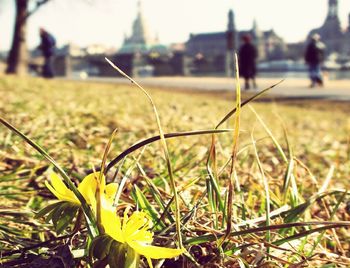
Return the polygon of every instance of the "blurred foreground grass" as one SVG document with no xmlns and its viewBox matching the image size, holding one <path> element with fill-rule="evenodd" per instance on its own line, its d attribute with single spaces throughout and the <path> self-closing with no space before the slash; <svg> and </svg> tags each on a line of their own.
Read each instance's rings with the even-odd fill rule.
<svg viewBox="0 0 350 268">
<path fill-rule="evenodd" d="M 35 79 L 20 79 L 12 77 L 0 77 L 0 115 L 44 148 L 74 178 L 81 179 L 93 168 L 100 165 L 104 147 L 114 129 L 119 128 L 109 156 L 110 160 L 141 139 L 157 135 L 158 131 L 150 105 L 134 85 L 119 85 Z M 296 179 L 299 198 L 296 204 L 301 204 L 317 193 L 323 184 L 329 189 L 350 189 L 350 119 L 347 112 L 341 109 L 335 109 L 332 103 L 317 104 L 313 103 L 301 106 L 285 105 L 275 102 L 251 104 L 265 123 L 288 157 L 291 151 L 295 160 L 292 172 Z M 32 210 L 36 211 L 44 205 L 43 200 L 50 196 L 43 183 L 47 176 L 48 163 L 35 151 L 4 127 L 0 127 L 0 238 L 3 243 L 0 249 L 5 252 L 31 245 L 52 237 L 48 225 L 28 217 Z M 264 189 L 252 142 L 252 135 L 256 142 L 257 152 L 271 191 L 272 209 L 283 206 L 280 189 L 288 167 L 277 150 L 275 145 L 248 106 L 242 108 L 241 129 L 237 171 L 239 182 L 236 198 L 237 203 L 236 222 L 261 216 L 265 213 Z M 205 94 L 188 93 L 152 88 L 149 91 L 157 105 L 164 133 L 183 131 L 211 129 L 235 106 L 234 97 L 222 98 Z M 182 192 L 183 213 L 188 213 L 204 191 L 206 183 L 205 166 L 211 139 L 210 135 L 169 139 L 168 144 L 175 177 L 179 189 L 194 179 L 199 179 Z M 146 147 L 138 162 L 139 166 L 132 169 L 122 197 L 126 203 L 131 197 L 134 184 L 145 190 L 144 177 L 151 178 L 169 199 L 169 188 L 166 169 L 159 143 L 155 143 Z M 349 261 L 349 234 L 344 229 L 335 234 L 330 232 L 317 249 L 321 252 L 340 253 L 344 258 L 339 260 L 340 265 Z M 316 202 L 311 204 L 302 216 L 298 215 L 296 221 L 319 220 L 331 220 L 329 215 L 338 200 L 332 196 L 324 202 Z M 217 158 L 219 169 L 224 166 L 231 153 L 232 134 L 217 134 Z M 217 226 L 212 221 L 208 200 L 197 209 L 204 222 L 197 218 L 187 228 L 201 229 L 202 234 Z M 349 212 L 346 207 L 347 198 L 340 200 L 339 211 L 332 220 L 349 220 Z M 285 261 L 292 262 L 301 262 L 305 256 L 296 244 L 290 250 L 299 252 Z M 141 150 L 126 159 L 121 168 L 120 174 L 125 174 Z M 280 263 L 284 253 L 274 253 L 277 259 L 271 258 L 267 263 Z M 323 264 L 333 257 L 326 254 L 316 260 Z M 199 256 L 197 262 L 218 262 L 216 258 L 202 260 Z M 247 253 L 242 257 L 248 263 L 252 262 L 252 257 Z M 219 183 L 225 189 L 225 171 Z M 232 129 L 233 124 L 231 120 L 222 127 Z M 290 149 L 287 145 L 284 127 L 286 131 Z M 324 184 L 326 177 L 330 179 L 329 184 Z M 324 210 L 324 205 L 328 205 L 330 211 Z M 245 213 L 239 212 L 243 205 Z M 300 242 L 307 245 L 307 239 Z M 236 267 L 233 260 L 230 267 Z M 332 233 L 337 239 L 331 238 Z"/>
</svg>

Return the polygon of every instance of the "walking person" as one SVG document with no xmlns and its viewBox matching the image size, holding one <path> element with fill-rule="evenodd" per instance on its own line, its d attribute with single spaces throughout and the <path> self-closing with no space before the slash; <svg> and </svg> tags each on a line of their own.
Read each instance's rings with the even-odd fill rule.
<svg viewBox="0 0 350 268">
<path fill-rule="evenodd" d="M 320 36 L 319 34 L 315 34 L 313 35 L 312 35 L 311 39 L 306 48 L 305 57 L 305 61 L 309 67 L 309 75 L 311 82 L 310 88 L 311 87 L 312 88 L 316 86 L 316 85 L 323 86 L 323 79 L 322 72 L 321 67 L 322 69 L 322 63 L 324 59 L 325 53 L 325 47 L 324 43 L 320 41 Z"/>
<path fill-rule="evenodd" d="M 45 60 L 42 72 L 43 77 L 48 78 L 53 78 L 54 76 L 53 63 L 53 57 L 55 53 L 56 45 L 56 41 L 52 34 L 51 34 L 44 29 L 45 28 L 40 28 L 39 32 L 40 34 L 41 42 L 38 48 L 40 49 L 43 55 Z"/>
<path fill-rule="evenodd" d="M 250 35 L 243 35 L 242 38 L 243 43 L 240 48 L 239 51 L 239 65 L 240 75 L 244 78 L 245 82 L 245 90 L 249 90 L 250 88 L 250 80 L 252 80 L 253 86 L 255 88 L 257 87 L 255 79 L 256 75 L 256 61 L 258 54 L 256 49 L 254 45 L 252 44 Z"/>
</svg>

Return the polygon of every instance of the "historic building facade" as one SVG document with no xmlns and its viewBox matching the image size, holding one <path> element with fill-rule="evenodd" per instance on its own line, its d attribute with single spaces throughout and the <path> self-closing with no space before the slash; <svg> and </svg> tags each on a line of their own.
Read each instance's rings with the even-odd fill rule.
<svg viewBox="0 0 350 268">
<path fill-rule="evenodd" d="M 239 48 L 242 36 L 246 34 L 250 35 L 257 48 L 260 62 L 265 65 L 267 70 L 271 71 L 271 61 L 278 60 L 291 60 L 297 62 L 302 66 L 303 58 L 306 44 L 305 40 L 297 43 L 287 44 L 273 30 L 265 31 L 260 30 L 256 21 L 254 21 L 251 29 L 243 31 L 236 28 L 233 10 L 229 11 L 226 31 L 207 33 L 191 34 L 187 42 L 166 46 L 159 43 L 158 38 L 153 38 L 149 31 L 142 9 L 142 2 L 139 1 L 136 17 L 132 25 L 131 35 L 126 36 L 121 47 L 116 53 L 100 45 L 94 45 L 84 49 L 70 45 L 61 48 L 55 60 L 56 74 L 68 76 L 83 72 L 89 75 L 108 76 L 115 76 L 116 72 L 107 64 L 101 55 L 109 55 L 110 59 L 117 63 L 120 68 L 130 75 L 194 75 L 199 74 L 224 75 L 233 75 L 233 52 Z M 328 11 L 325 21 L 321 27 L 311 30 L 307 38 L 316 33 L 320 34 L 327 47 L 327 54 L 332 60 L 336 60 L 338 64 L 344 68 L 350 68 L 350 13 L 348 19 L 348 26 L 342 29 L 338 14 L 338 0 L 328 0 Z M 40 57 L 34 53 L 31 57 L 30 67 L 35 73 L 41 64 Z M 327 0 L 322 0 L 325 5 Z"/>
<path fill-rule="evenodd" d="M 189 39 L 186 43 L 186 56 L 193 58 L 193 64 L 192 68 L 193 72 L 203 73 L 206 72 L 219 73 L 227 71 L 228 62 L 232 61 L 229 58 L 234 50 L 238 50 L 241 44 L 242 35 L 250 35 L 257 48 L 259 58 L 257 59 L 260 61 L 268 61 L 282 59 L 284 58 L 286 51 L 286 45 L 281 37 L 276 34 L 273 29 L 266 31 L 262 31 L 260 30 L 256 21 L 254 21 L 251 29 L 243 31 L 237 30 L 235 26 L 234 15 L 233 11 L 231 9 L 228 14 L 228 25 L 226 31 L 210 33 L 191 34 Z"/>
<path fill-rule="evenodd" d="M 266 61 L 283 58 L 286 47 L 282 39 L 273 30 L 265 31 L 261 31 L 254 20 L 252 29 L 245 31 L 237 31 L 235 24 L 234 14 L 231 9 L 228 14 L 228 22 L 226 31 L 209 33 L 191 34 L 189 39 L 184 45 L 184 50 L 179 51 L 172 48 L 160 44 L 157 38 L 152 38 L 149 32 L 146 21 L 143 14 L 141 1 L 139 1 L 137 15 L 132 26 L 132 32 L 130 36 L 126 36 L 123 43 L 116 56 L 118 60 L 125 64 L 124 69 L 130 70 L 129 72 L 136 75 L 137 69 L 143 66 L 148 65 L 155 69 L 154 75 L 160 75 L 164 74 L 168 75 L 175 74 L 179 75 L 184 74 L 186 75 L 210 73 L 215 74 L 225 74 L 232 75 L 233 69 L 233 52 L 239 48 L 241 39 L 243 35 L 248 34 L 252 37 L 258 51 L 260 61 Z"/>
<path fill-rule="evenodd" d="M 183 61 L 181 53 L 179 54 L 176 50 L 171 47 L 161 44 L 157 38 L 153 38 L 147 25 L 147 22 L 144 16 L 142 6 L 142 1 L 138 0 L 138 8 L 137 15 L 132 26 L 132 32 L 130 36 L 125 36 L 123 44 L 115 56 L 115 60 L 120 64 L 121 68 L 131 75 L 136 76 L 159 75 L 183 75 Z"/>
<path fill-rule="evenodd" d="M 318 28 L 311 30 L 308 36 L 308 40 L 313 34 L 317 33 L 320 35 L 322 40 L 325 44 L 327 48 L 327 53 L 328 55 L 332 54 L 336 54 L 339 58 L 350 59 L 350 15 L 349 13 L 348 26 L 344 29 L 342 29 L 338 14 L 338 0 L 328 0 L 328 13 L 326 18 L 322 26 Z"/>
<path fill-rule="evenodd" d="M 125 37 L 124 41 L 117 53 L 109 56 L 123 70 L 128 74 L 133 76 L 144 75 L 224 75 L 233 76 L 233 52 L 239 49 L 243 35 L 250 35 L 257 49 L 259 56 L 258 60 L 264 65 L 270 66 L 271 61 L 278 60 L 282 62 L 287 59 L 302 62 L 306 44 L 305 40 L 299 43 L 291 44 L 286 44 L 283 40 L 273 29 L 266 31 L 259 29 L 257 21 L 253 22 L 251 29 L 245 30 L 240 30 L 236 28 L 234 12 L 230 10 L 228 14 L 228 23 L 225 31 L 206 33 L 191 34 L 187 42 L 171 46 L 167 46 L 160 44 L 157 38 L 153 38 L 148 28 L 142 9 L 142 2 L 139 0 L 137 13 L 132 25 L 131 35 Z M 316 33 L 320 34 L 327 47 L 327 56 L 331 55 L 341 64 L 348 64 L 350 60 L 350 14 L 347 28 L 342 29 L 338 14 L 338 0 L 328 0 L 328 14 L 322 26 L 316 29 L 311 30 L 307 38 Z M 87 50 L 84 56 L 74 55 L 74 48 L 70 47 L 65 57 L 60 57 L 58 66 L 67 66 L 63 68 L 56 68 L 63 76 L 78 70 L 83 70 L 94 75 L 107 76 L 116 75 L 115 71 L 107 65 L 101 56 L 91 55 Z M 92 47 L 92 51 L 99 51 L 100 47 Z M 266 67 L 269 71 L 272 67 Z"/>
<path fill-rule="evenodd" d="M 143 13 L 142 5 L 142 1 L 138 1 L 137 15 L 133 23 L 132 28 L 132 32 L 129 37 L 125 35 L 124 41 L 122 46 L 118 51 L 119 54 L 131 54 L 135 53 L 148 54 L 152 52 L 155 53 L 164 54 L 168 52 L 167 46 L 161 45 L 158 40 L 158 38 L 154 38 L 150 33 L 147 23 Z"/>
</svg>

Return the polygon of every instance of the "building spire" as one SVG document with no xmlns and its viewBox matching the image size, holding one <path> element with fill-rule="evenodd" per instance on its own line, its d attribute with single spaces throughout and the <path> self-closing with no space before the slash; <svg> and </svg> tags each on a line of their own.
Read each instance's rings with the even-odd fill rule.
<svg viewBox="0 0 350 268">
<path fill-rule="evenodd" d="M 259 34 L 260 30 L 258 26 L 257 20 L 254 18 L 252 28 L 253 33 L 255 34 Z"/>
<path fill-rule="evenodd" d="M 132 29 L 132 34 L 129 41 L 130 41 L 135 44 L 144 44 L 148 45 L 151 41 L 148 32 L 147 24 L 144 17 L 143 12 L 143 2 L 140 0 L 137 3 L 137 16 L 135 20 L 134 21 Z"/>
<path fill-rule="evenodd" d="M 252 28 L 252 31 L 253 37 L 259 39 L 257 38 L 261 38 L 262 33 L 259 28 L 258 25 L 257 21 L 254 17 Z"/>
<path fill-rule="evenodd" d="M 228 23 L 227 30 L 229 31 L 233 31 L 235 30 L 234 15 L 233 11 L 234 10 L 230 9 L 228 15 Z"/>
<path fill-rule="evenodd" d="M 338 18 L 338 0 L 329 0 L 328 9 L 328 18 Z"/>
<path fill-rule="evenodd" d="M 142 5 L 142 0 L 139 0 L 137 4 L 137 11 L 138 15 L 142 14 L 142 9 L 143 3 Z"/>
<path fill-rule="evenodd" d="M 253 20 L 253 27 L 252 25 L 253 30 L 259 29 L 258 28 L 257 21 L 255 17 Z"/>
</svg>

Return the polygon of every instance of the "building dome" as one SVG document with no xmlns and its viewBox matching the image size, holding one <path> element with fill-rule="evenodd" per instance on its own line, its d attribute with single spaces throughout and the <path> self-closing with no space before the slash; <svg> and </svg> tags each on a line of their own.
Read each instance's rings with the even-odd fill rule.
<svg viewBox="0 0 350 268">
<path fill-rule="evenodd" d="M 150 47 L 145 44 L 134 44 L 130 43 L 132 44 L 125 44 L 118 50 L 118 54 L 134 54 L 138 53 L 145 54 L 148 52 L 149 48 Z"/>
</svg>

